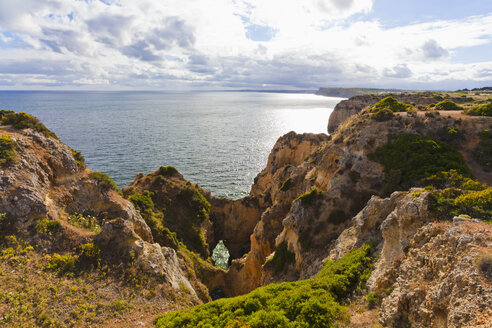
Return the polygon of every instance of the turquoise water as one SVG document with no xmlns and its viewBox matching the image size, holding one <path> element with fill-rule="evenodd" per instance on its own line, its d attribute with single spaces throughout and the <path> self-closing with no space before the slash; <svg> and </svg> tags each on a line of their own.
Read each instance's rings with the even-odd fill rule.
<svg viewBox="0 0 492 328">
<path fill-rule="evenodd" d="M 26 112 L 35 115 L 65 143 L 82 152 L 90 169 L 108 173 L 120 188 L 132 182 L 136 174 L 141 172 L 148 173 L 164 165 L 173 165 L 188 179 L 211 191 L 214 195 L 238 198 L 248 194 L 254 178 L 265 166 L 269 153 L 278 137 L 292 130 L 298 132 L 326 133 L 326 127 L 329 115 L 334 107 L 341 99 L 304 94 L 263 93 L 245 92 L 198 92 L 176 93 L 142 92 L 23 92 L 1 91 L 0 96 L 0 108 Z"/>
</svg>

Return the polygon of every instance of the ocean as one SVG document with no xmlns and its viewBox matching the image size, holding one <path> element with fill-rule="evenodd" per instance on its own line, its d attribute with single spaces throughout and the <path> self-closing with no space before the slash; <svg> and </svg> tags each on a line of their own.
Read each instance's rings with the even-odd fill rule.
<svg viewBox="0 0 492 328">
<path fill-rule="evenodd" d="M 248 92 L 105 92 L 0 91 L 0 108 L 26 112 L 37 117 L 65 143 L 83 154 L 88 168 L 108 174 L 120 188 L 129 185 L 139 172 L 148 173 L 162 166 L 173 165 L 189 180 L 196 183 L 220 197 L 240 198 L 248 194 L 254 178 L 266 165 L 268 156 L 276 140 L 289 131 L 319 133 L 325 133 L 329 116 L 334 107 L 343 98 L 333 98 L 307 94 Z"/>
</svg>

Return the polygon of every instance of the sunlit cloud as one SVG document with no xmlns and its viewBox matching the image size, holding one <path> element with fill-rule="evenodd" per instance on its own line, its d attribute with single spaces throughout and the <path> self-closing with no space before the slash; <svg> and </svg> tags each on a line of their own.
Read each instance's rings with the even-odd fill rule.
<svg viewBox="0 0 492 328">
<path fill-rule="evenodd" d="M 492 83 L 491 61 L 454 61 L 455 55 L 461 49 L 482 46 L 492 51 L 492 13 L 447 20 L 437 20 L 388 28 L 376 18 L 368 18 L 373 9 L 372 0 L 274 0 L 156 1 L 104 0 L 71 1 L 65 0 L 0 0 L 0 79 L 2 87 L 22 88 L 33 87 L 89 88 L 94 85 L 105 88 L 177 89 L 266 88 L 316 88 L 320 86 L 378 86 L 447 88 L 466 81 Z"/>
</svg>

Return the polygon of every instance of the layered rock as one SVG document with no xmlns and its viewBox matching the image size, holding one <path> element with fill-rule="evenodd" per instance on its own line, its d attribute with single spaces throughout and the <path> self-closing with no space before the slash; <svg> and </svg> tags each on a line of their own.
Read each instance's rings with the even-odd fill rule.
<svg viewBox="0 0 492 328">
<path fill-rule="evenodd" d="M 194 295 L 193 289 L 177 264 L 177 259 L 174 251 L 154 243 L 150 229 L 131 203 L 120 196 L 117 191 L 86 169 L 81 162 L 77 163 L 70 148 L 52 137 L 31 129 L 18 130 L 7 126 L 1 126 L 1 135 L 9 135 L 16 144 L 15 152 L 17 159 L 14 163 L 2 167 L 0 187 L 0 213 L 5 213 L 11 229 L 41 250 L 48 252 L 64 252 L 73 250 L 80 245 L 94 240 L 101 248 L 106 259 L 118 263 L 128 258 L 130 254 L 141 269 L 178 289 L 180 283 L 185 284 Z M 69 223 L 69 216 L 88 213 L 97 219 L 102 228 L 98 234 L 74 226 Z M 38 227 L 44 222 L 54 222 L 58 224 L 60 232 L 56 234 L 56 239 L 46 238 L 44 233 L 37 233 Z"/>
</svg>

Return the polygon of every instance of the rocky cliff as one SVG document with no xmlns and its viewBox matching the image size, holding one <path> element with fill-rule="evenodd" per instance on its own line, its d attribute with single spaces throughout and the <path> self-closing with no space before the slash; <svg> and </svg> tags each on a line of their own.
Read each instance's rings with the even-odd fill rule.
<svg viewBox="0 0 492 328">
<path fill-rule="evenodd" d="M 450 93 L 437 93 L 427 92 L 417 93 L 403 92 L 399 93 L 389 92 L 382 92 L 377 93 L 351 96 L 353 97 L 342 101 L 336 105 L 329 119 L 327 127 L 328 133 L 332 133 L 336 130 L 338 126 L 350 117 L 360 112 L 364 109 L 374 104 L 384 98 L 389 96 L 393 97 L 399 101 L 405 103 L 415 105 L 421 108 L 434 104 L 446 99 L 460 104 L 473 102 L 473 98 L 462 94 Z"/>
<path fill-rule="evenodd" d="M 148 174 L 139 174 L 131 185 L 119 192 L 108 176 L 85 169 L 81 155 L 63 144 L 36 123 L 27 128 L 9 124 L 2 118 L 0 206 L 3 247 L 10 246 L 15 238 L 34 246 L 41 266 L 24 270 L 56 269 L 59 275 L 79 273 L 99 276 L 103 268 L 133 282 L 124 290 L 140 290 L 145 296 L 136 297 L 137 311 L 128 311 L 129 318 L 152 303 L 153 314 L 209 301 L 213 298 L 245 294 L 269 283 L 304 280 L 299 285 L 312 287 L 336 279 L 327 301 L 338 323 L 347 323 L 352 315 L 354 327 L 380 324 L 390 327 L 486 327 L 491 315 L 491 247 L 492 230 L 486 220 L 492 220 L 492 178 L 489 161 L 492 118 L 467 116 L 460 111 L 422 111 L 440 99 L 451 98 L 467 106 L 473 97 L 427 94 L 396 94 L 406 111 L 382 115 L 365 108 L 382 99 L 382 95 L 357 96 L 339 104 L 333 115 L 337 128 L 331 135 L 289 133 L 279 138 L 271 152 L 266 166 L 255 179 L 248 197 L 236 200 L 215 197 L 209 192 L 185 179 L 174 167 L 164 166 Z M 221 239 L 231 254 L 229 269 L 225 270 L 213 266 L 210 254 Z M 245 323 L 245 315 L 259 310 L 257 303 L 248 304 L 243 313 L 238 311 L 236 325 Z M 354 254 L 359 254 L 356 279 L 351 267 Z M 344 278 L 353 281 L 340 292 L 336 288 Z M 0 271 L 12 270 L 12 262 L 0 262 Z M 59 262 L 75 257 L 74 264 L 67 269 Z M 335 278 L 338 264 L 347 276 Z M 255 298 L 259 291 L 237 301 Z"/>
</svg>

